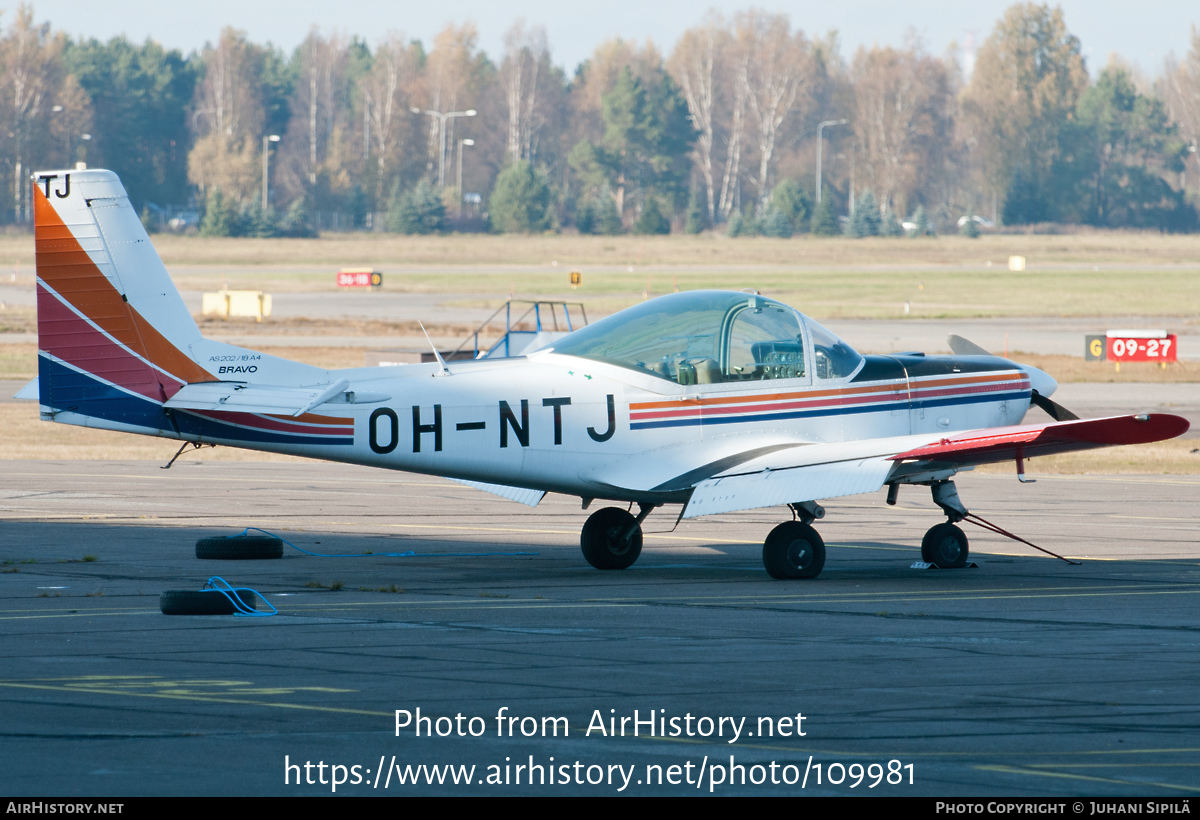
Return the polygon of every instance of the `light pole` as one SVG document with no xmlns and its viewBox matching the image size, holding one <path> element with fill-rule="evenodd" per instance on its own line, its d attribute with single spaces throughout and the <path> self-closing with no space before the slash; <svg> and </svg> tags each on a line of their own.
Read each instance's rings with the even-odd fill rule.
<svg viewBox="0 0 1200 820">
<path fill-rule="evenodd" d="M 425 113 L 439 120 L 440 128 L 439 182 L 439 187 L 444 187 L 444 171 L 446 148 L 446 123 L 448 119 L 456 117 L 474 117 L 478 113 L 475 109 L 459 112 L 441 112 L 411 107 L 410 112 L 417 114 Z"/>
<path fill-rule="evenodd" d="M 849 120 L 843 119 L 824 121 L 818 125 L 817 134 L 818 138 L 817 151 L 816 176 L 816 199 L 819 204 L 822 198 L 822 150 L 823 142 L 822 131 L 824 127 L 847 124 Z"/>
<path fill-rule="evenodd" d="M 72 141 L 74 136 L 73 128 L 69 125 L 65 130 L 66 136 L 66 158 L 68 165 L 72 162 L 71 158 L 73 146 Z M 58 114 L 64 111 L 63 105 L 54 105 L 51 109 L 51 114 Z M 79 139 L 83 141 L 90 141 L 93 136 L 89 133 L 79 134 Z"/>
<path fill-rule="evenodd" d="M 463 192 L 462 187 L 462 150 L 463 146 L 473 146 L 475 143 L 473 139 L 463 139 L 459 141 L 457 163 L 457 183 L 458 215 L 461 219 L 462 213 Z"/>
<path fill-rule="evenodd" d="M 281 138 L 277 135 L 263 135 L 263 142 L 262 173 L 262 210 L 265 212 L 268 206 L 268 184 L 269 152 L 268 147 L 270 142 L 279 142 Z"/>
</svg>

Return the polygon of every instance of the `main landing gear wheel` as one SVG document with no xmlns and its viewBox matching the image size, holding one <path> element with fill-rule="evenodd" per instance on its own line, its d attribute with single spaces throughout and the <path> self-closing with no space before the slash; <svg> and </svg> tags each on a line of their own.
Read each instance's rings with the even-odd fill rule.
<svg viewBox="0 0 1200 820">
<path fill-rule="evenodd" d="M 796 521 L 781 524 L 772 530 L 765 540 L 763 550 L 763 563 L 769 575 L 776 579 L 814 578 L 819 575 L 824 565 L 826 552 L 824 543 L 818 532 L 812 526 Z"/>
<path fill-rule="evenodd" d="M 954 524 L 946 522 L 937 525 L 928 530 L 923 539 L 921 548 L 922 560 L 941 569 L 960 568 L 965 566 L 969 552 L 968 540 L 964 532 Z"/>
<path fill-rule="evenodd" d="M 632 565 L 640 555 L 643 542 L 643 536 L 640 524 L 634 516 L 621 508 L 609 507 L 598 510 L 589 517 L 581 532 L 581 546 L 584 557 L 592 567 L 603 570 L 625 569 Z"/>
</svg>

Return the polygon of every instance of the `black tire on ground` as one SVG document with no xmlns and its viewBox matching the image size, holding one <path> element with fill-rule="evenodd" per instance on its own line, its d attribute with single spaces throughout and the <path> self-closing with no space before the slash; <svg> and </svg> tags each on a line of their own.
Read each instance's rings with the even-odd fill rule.
<svg viewBox="0 0 1200 820">
<path fill-rule="evenodd" d="M 231 615 L 235 613 L 235 606 L 225 595 L 216 590 L 168 590 L 160 594 L 160 609 L 163 614 L 170 615 Z M 256 597 L 248 592 L 239 592 L 237 596 L 247 608 L 256 609 Z"/>
<path fill-rule="evenodd" d="M 921 550 L 922 560 L 943 569 L 964 567 L 967 562 L 969 551 L 968 539 L 963 531 L 953 523 L 945 522 L 930 528 L 923 538 Z"/>
<path fill-rule="evenodd" d="M 283 557 L 283 541 L 277 537 L 260 535 L 239 535 L 231 537 L 211 537 L 198 540 L 195 546 L 197 558 L 206 559 L 238 560 L 253 559 L 277 559 Z"/>
<path fill-rule="evenodd" d="M 771 531 L 765 540 L 763 548 L 763 563 L 769 575 L 776 579 L 816 578 L 822 571 L 826 555 L 825 545 L 819 533 L 812 526 L 796 521 L 791 521 L 779 525 Z"/>
<path fill-rule="evenodd" d="M 581 532 L 581 546 L 584 557 L 593 568 L 605 570 L 624 569 L 632 565 L 639 558 L 644 538 L 640 525 L 635 524 L 636 519 L 627 511 L 619 508 L 609 507 L 597 511 L 589 517 Z M 626 538 L 620 538 L 632 525 L 635 530 Z"/>
</svg>

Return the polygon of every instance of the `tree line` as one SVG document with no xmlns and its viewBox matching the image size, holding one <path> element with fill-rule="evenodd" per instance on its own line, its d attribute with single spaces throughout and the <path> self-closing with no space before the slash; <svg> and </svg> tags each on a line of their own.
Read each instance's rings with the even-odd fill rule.
<svg viewBox="0 0 1200 820">
<path fill-rule="evenodd" d="M 311 236 L 322 213 L 337 213 L 340 227 L 418 233 L 452 230 L 538 231 L 568 229 L 601 234 L 719 230 L 735 235 L 926 233 L 995 224 L 1065 223 L 1182 231 L 1199 230 L 1200 30 L 1193 26 L 1189 52 L 1167 60 L 1157 77 L 1145 77 L 1114 57 L 1093 79 L 1060 8 L 1023 2 L 1006 10 L 966 70 L 957 49 L 935 57 L 915 38 L 900 48 L 874 46 L 843 57 L 836 34 L 810 37 L 783 15 L 753 9 L 725 17 L 712 11 L 664 53 L 652 42 L 605 41 L 571 73 L 556 65 L 544 29 L 518 21 L 505 33 L 503 54 L 485 55 L 473 24 L 448 25 L 427 45 L 394 31 L 375 42 L 315 28 L 291 54 L 226 27 L 217 42 L 187 56 L 149 41 L 73 39 L 20 5 L 0 38 L 0 157 L 9 170 L 8 196 L 0 197 L 0 221 L 24 224 L 30 219 L 29 174 L 35 169 L 84 163 L 117 171 L 148 225 L 161 226 L 172 212 L 203 214 L 198 230 L 211 235 Z"/>
</svg>

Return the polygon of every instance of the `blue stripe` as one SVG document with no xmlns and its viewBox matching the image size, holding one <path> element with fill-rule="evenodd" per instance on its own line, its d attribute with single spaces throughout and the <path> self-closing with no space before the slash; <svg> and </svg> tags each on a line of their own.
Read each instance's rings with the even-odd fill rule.
<svg viewBox="0 0 1200 820">
<path fill-rule="evenodd" d="M 43 356 L 39 356 L 39 382 L 41 403 L 59 411 L 66 411 L 114 422 L 175 433 L 175 429 L 161 404 L 127 393 Z M 174 411 L 174 418 L 183 439 L 202 438 L 207 441 L 251 442 L 283 444 L 353 445 L 353 437 L 335 437 L 320 435 L 294 435 L 262 430 L 243 428 L 183 411 Z"/>
<path fill-rule="evenodd" d="M 882 412 L 909 407 L 908 403 L 890 402 L 885 404 L 865 405 L 753 415 L 747 414 L 732 416 L 710 416 L 649 422 L 631 422 L 630 430 L 757 422 Z M 1028 400 L 1031 393 L 1026 391 L 997 394 L 990 394 L 956 397 L 927 401 L 920 401 L 911 405 L 911 409 L 1006 401 L 1012 399 Z"/>
</svg>

